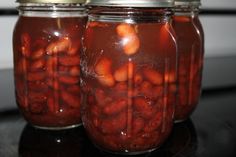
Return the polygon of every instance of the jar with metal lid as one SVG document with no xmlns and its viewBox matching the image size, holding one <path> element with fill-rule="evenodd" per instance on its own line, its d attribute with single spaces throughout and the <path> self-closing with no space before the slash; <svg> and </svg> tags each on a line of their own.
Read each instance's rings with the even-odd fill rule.
<svg viewBox="0 0 236 157">
<path fill-rule="evenodd" d="M 175 0 L 175 11 L 173 19 L 173 27 L 175 31 L 177 36 L 178 46 L 178 53 L 179 57 L 178 62 L 179 67 L 178 70 L 178 85 L 177 100 L 175 114 L 175 120 L 176 122 L 185 120 L 189 117 L 196 107 L 198 103 L 201 91 L 202 70 L 203 66 L 204 46 L 204 40 L 203 29 L 201 25 L 200 21 L 198 17 L 200 2 L 200 0 Z"/>
<path fill-rule="evenodd" d="M 81 55 L 81 79 L 82 101 L 82 112 L 81 112 L 83 124 L 94 144 L 100 148 L 110 152 L 124 154 L 138 154 L 154 150 L 164 142 L 171 132 L 173 119 L 176 90 L 177 51 L 174 33 L 170 24 L 172 15 L 171 8 L 173 5 L 173 0 L 136 0 L 132 1 L 122 0 L 90 0 L 87 4 L 90 8 L 88 21 L 84 36 L 83 45 L 83 51 Z"/>
<path fill-rule="evenodd" d="M 51 129 L 55 130 L 75 127 L 81 124 L 80 109 L 80 61 L 81 41 L 87 19 L 86 12 L 82 0 L 17 0 L 20 4 L 18 8 L 19 10 L 19 17 L 14 30 L 13 39 L 14 61 L 14 70 L 15 82 L 16 100 L 20 110 L 27 121 L 34 126 L 43 129 Z"/>
</svg>

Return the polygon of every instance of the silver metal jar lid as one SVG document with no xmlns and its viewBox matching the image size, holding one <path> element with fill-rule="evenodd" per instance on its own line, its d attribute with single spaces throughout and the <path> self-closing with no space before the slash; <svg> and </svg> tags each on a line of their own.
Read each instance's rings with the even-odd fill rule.
<svg viewBox="0 0 236 157">
<path fill-rule="evenodd" d="M 85 3 L 85 0 L 16 0 L 16 2 L 21 3 L 50 3 L 48 4 L 53 3 L 60 3 L 64 4 L 73 3 Z"/>
<path fill-rule="evenodd" d="M 154 8 L 159 7 L 157 8 L 166 7 L 174 7 L 174 0 L 87 0 L 86 4 L 89 6 L 99 6 L 122 7 L 147 7 L 151 8 L 152 7 Z"/>
<path fill-rule="evenodd" d="M 174 4 L 175 2 L 175 6 L 185 5 L 190 6 L 200 6 L 201 5 L 201 1 L 199 0 L 175 0 Z"/>
</svg>

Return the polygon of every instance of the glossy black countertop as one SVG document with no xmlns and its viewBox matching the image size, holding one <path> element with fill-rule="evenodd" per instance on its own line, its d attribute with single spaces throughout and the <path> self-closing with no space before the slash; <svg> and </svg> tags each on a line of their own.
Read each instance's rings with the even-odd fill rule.
<svg viewBox="0 0 236 157">
<path fill-rule="evenodd" d="M 236 88 L 229 86 L 225 88 L 223 87 L 216 89 L 204 89 L 198 107 L 189 120 L 184 123 L 176 124 L 174 127 L 172 134 L 166 143 L 160 148 L 158 150 L 148 154 L 140 155 L 140 157 L 223 157 L 236 157 Z M 14 96 L 14 90 L 12 74 L 12 70 L 1 70 L 0 73 L 0 157 L 117 157 L 114 155 L 105 153 L 100 151 L 93 146 L 86 136 L 83 127 L 59 132 L 38 130 L 33 128 L 26 124 L 26 123 L 16 108 Z"/>
</svg>

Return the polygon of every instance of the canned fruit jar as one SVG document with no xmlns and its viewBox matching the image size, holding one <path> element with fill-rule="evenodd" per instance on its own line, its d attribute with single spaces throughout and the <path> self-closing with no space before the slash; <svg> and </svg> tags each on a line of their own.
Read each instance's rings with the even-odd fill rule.
<svg viewBox="0 0 236 157">
<path fill-rule="evenodd" d="M 33 125 L 41 128 L 52 129 L 60 129 L 73 127 L 78 125 L 81 123 L 80 112 L 80 62 L 81 40 L 84 29 L 85 28 L 86 18 L 83 7 L 79 4 L 75 5 L 67 4 L 31 4 L 25 3 L 20 5 L 20 16 L 14 30 L 13 49 L 14 47 L 14 68 L 16 97 L 17 103 L 26 120 Z"/>
<path fill-rule="evenodd" d="M 162 144 L 169 135 L 172 128 L 176 90 L 176 63 L 177 59 L 175 38 L 170 23 L 170 18 L 171 12 L 167 9 L 134 8 L 136 9 L 100 7 L 93 6 L 89 12 L 89 19 L 86 29 L 83 43 L 84 49 L 81 56 L 81 63 L 82 67 L 81 74 L 82 106 L 82 120 L 85 128 L 89 136 L 95 145 L 100 148 L 113 153 L 124 154 L 138 154 L 154 150 Z M 130 18 L 130 14 L 135 15 Z"/>
<path fill-rule="evenodd" d="M 191 1 L 181 0 L 176 0 L 175 14 L 173 18 L 173 27 L 175 31 L 177 36 L 178 46 L 178 55 L 179 59 L 178 60 L 178 85 L 177 100 L 175 114 L 175 121 L 181 121 L 185 120 L 189 117 L 196 107 L 198 103 L 200 96 L 201 90 L 202 70 L 203 66 L 204 44 L 203 30 L 200 22 L 198 16 L 198 6 L 200 5 L 200 1 L 196 0 Z"/>
</svg>

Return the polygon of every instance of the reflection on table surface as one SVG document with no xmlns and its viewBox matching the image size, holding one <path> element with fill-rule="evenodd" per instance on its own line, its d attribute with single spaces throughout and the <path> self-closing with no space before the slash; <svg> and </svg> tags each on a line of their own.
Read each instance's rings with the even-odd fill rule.
<svg viewBox="0 0 236 157">
<path fill-rule="evenodd" d="M 49 131 L 36 129 L 30 126 L 31 125 L 26 125 L 21 135 L 19 146 L 19 156 L 24 157 L 75 157 L 118 157 L 119 155 L 110 154 L 100 150 L 95 147 L 90 141 L 87 137 L 83 127 L 79 127 L 74 129 L 61 131 Z M 197 149 L 197 137 L 195 129 L 193 123 L 189 120 L 183 123 L 175 124 L 173 131 L 170 137 L 166 143 L 161 147 L 157 150 L 151 153 L 140 155 L 137 157 L 173 157 L 171 156 L 179 157 L 193 155 Z"/>
</svg>

